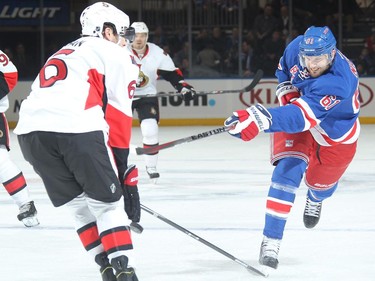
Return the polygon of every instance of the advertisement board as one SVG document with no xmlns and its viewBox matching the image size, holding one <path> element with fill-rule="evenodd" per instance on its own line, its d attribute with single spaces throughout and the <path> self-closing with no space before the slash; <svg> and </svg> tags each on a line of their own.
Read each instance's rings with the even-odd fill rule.
<svg viewBox="0 0 375 281">
<path fill-rule="evenodd" d="M 160 98 L 161 126 L 174 125 L 222 125 L 223 121 L 235 110 L 246 108 L 253 104 L 261 103 L 267 107 L 274 107 L 279 105 L 275 93 L 277 83 L 277 79 L 262 79 L 252 91 L 243 93 L 219 94 L 213 94 L 201 96 L 193 101 L 184 101 L 178 96 L 165 97 Z M 375 83 L 375 78 L 362 78 L 360 81 L 360 96 L 361 106 L 360 119 L 361 123 L 371 123 L 375 124 L 375 103 L 374 99 Z M 245 88 L 251 81 L 251 79 L 193 79 L 185 81 L 194 86 L 197 91 L 232 90 Z M 31 86 L 31 82 L 19 82 L 15 88 L 9 96 L 10 102 L 10 106 L 6 114 L 11 127 L 15 125 L 18 119 L 18 112 L 22 101 L 29 93 Z M 158 92 L 170 92 L 174 90 L 172 86 L 163 79 L 158 82 Z M 134 124 L 137 125 L 136 114 Z"/>
</svg>

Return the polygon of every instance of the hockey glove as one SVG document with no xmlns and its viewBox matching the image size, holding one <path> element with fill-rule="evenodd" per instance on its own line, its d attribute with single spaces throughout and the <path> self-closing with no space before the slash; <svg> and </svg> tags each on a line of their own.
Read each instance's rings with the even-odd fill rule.
<svg viewBox="0 0 375 281">
<path fill-rule="evenodd" d="M 249 141 L 257 136 L 259 132 L 268 129 L 272 123 L 272 116 L 264 106 L 260 104 L 250 107 L 245 110 L 241 110 L 233 112 L 233 115 L 227 118 L 224 123 L 224 126 L 230 128 L 228 133 L 245 141 Z"/>
<path fill-rule="evenodd" d="M 183 80 L 181 80 L 175 87 L 180 94 L 181 94 L 183 99 L 188 101 L 193 99 L 196 93 L 195 89 L 190 85 Z"/>
<path fill-rule="evenodd" d="M 138 180 L 138 168 L 133 164 L 128 166 L 128 168 L 124 174 L 123 194 L 124 198 L 124 207 L 129 219 L 135 222 L 139 222 L 141 213 L 140 203 L 140 199 L 137 186 Z"/>
<path fill-rule="evenodd" d="M 280 106 L 283 106 L 291 103 L 297 99 L 301 96 L 301 94 L 298 88 L 293 85 L 292 85 L 290 81 L 286 81 L 279 84 L 276 89 L 276 95 L 279 101 Z"/>
</svg>

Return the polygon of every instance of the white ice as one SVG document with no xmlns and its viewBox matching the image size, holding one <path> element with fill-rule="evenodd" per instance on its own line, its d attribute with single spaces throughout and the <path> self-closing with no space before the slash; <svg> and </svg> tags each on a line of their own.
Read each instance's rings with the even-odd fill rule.
<svg viewBox="0 0 375 281">
<path fill-rule="evenodd" d="M 156 185 L 150 183 L 145 173 L 143 157 L 130 154 L 130 162 L 137 164 L 140 169 L 140 184 L 141 200 L 144 205 L 252 266 L 259 267 L 257 262 L 264 221 L 265 204 L 272 168 L 269 162 L 269 140 L 267 134 L 261 134 L 253 141 L 245 143 L 225 133 L 160 151 L 158 168 L 161 177 Z M 304 183 L 298 191 L 296 201 L 289 218 L 280 251 L 278 270 L 269 270 L 268 280 L 282 281 L 309 280 L 330 281 L 375 280 L 375 172 L 375 125 L 363 125 L 357 153 L 354 160 L 344 176 L 334 196 L 324 202 L 321 220 L 315 229 L 304 229 L 302 219 L 306 190 Z M 12 134 L 11 143 L 11 156 L 24 173 L 39 212 L 40 226 L 26 229 L 16 218 L 18 209 L 4 189 L 0 189 L 0 280 L 25 281 L 101 281 L 97 267 L 84 250 L 75 232 L 69 210 L 64 207 L 54 208 L 48 199 L 42 183 L 29 164 L 23 160 L 16 138 Z M 145 231 L 141 234 L 133 234 L 137 273 L 140 281 L 226 281 L 261 280 L 265 279 L 247 271 L 245 267 L 143 211 L 141 221 Z M 160 127 L 160 143 L 169 141 L 210 130 L 215 127 Z M 140 146 L 141 140 L 139 128 L 134 128 L 132 144 Z"/>
</svg>

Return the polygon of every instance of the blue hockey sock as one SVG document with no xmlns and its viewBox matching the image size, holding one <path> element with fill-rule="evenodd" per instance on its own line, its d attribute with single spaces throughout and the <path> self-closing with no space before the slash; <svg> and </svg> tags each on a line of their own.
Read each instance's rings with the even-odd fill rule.
<svg viewBox="0 0 375 281">
<path fill-rule="evenodd" d="M 263 232 L 264 235 L 270 238 L 278 239 L 282 239 L 286 222 L 295 199 L 295 192 L 299 186 L 307 165 L 303 160 L 296 158 L 285 158 L 280 160 L 275 169 L 272 176 L 272 182 L 269 191 L 267 200 L 265 222 L 265 226 Z"/>
</svg>

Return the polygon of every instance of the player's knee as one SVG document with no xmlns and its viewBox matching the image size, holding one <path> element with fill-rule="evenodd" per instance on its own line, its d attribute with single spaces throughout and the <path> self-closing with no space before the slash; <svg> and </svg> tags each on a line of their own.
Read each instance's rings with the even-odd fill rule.
<svg viewBox="0 0 375 281">
<path fill-rule="evenodd" d="M 294 158 L 288 157 L 290 158 L 285 158 L 280 160 L 274 170 L 272 177 L 272 182 L 283 184 L 291 186 L 299 187 L 300 184 L 307 166 L 307 163 L 303 160 L 298 158 Z"/>
<path fill-rule="evenodd" d="M 157 121 L 158 120 L 149 118 L 149 119 L 143 119 L 140 125 L 142 133 L 143 139 L 143 143 L 148 144 L 154 144 L 158 143 L 158 126 Z"/>
<path fill-rule="evenodd" d="M 322 201 L 332 196 L 336 189 L 337 189 L 338 183 L 336 183 L 331 187 L 327 189 L 323 189 L 315 188 L 314 189 L 310 188 L 309 189 L 308 191 L 311 198 L 317 201 Z"/>
<path fill-rule="evenodd" d="M 111 212 L 119 208 L 119 201 L 111 202 L 104 202 L 100 201 L 90 198 L 87 199 L 87 200 L 90 210 L 95 217 L 97 218 L 103 215 L 104 213 Z"/>
</svg>

